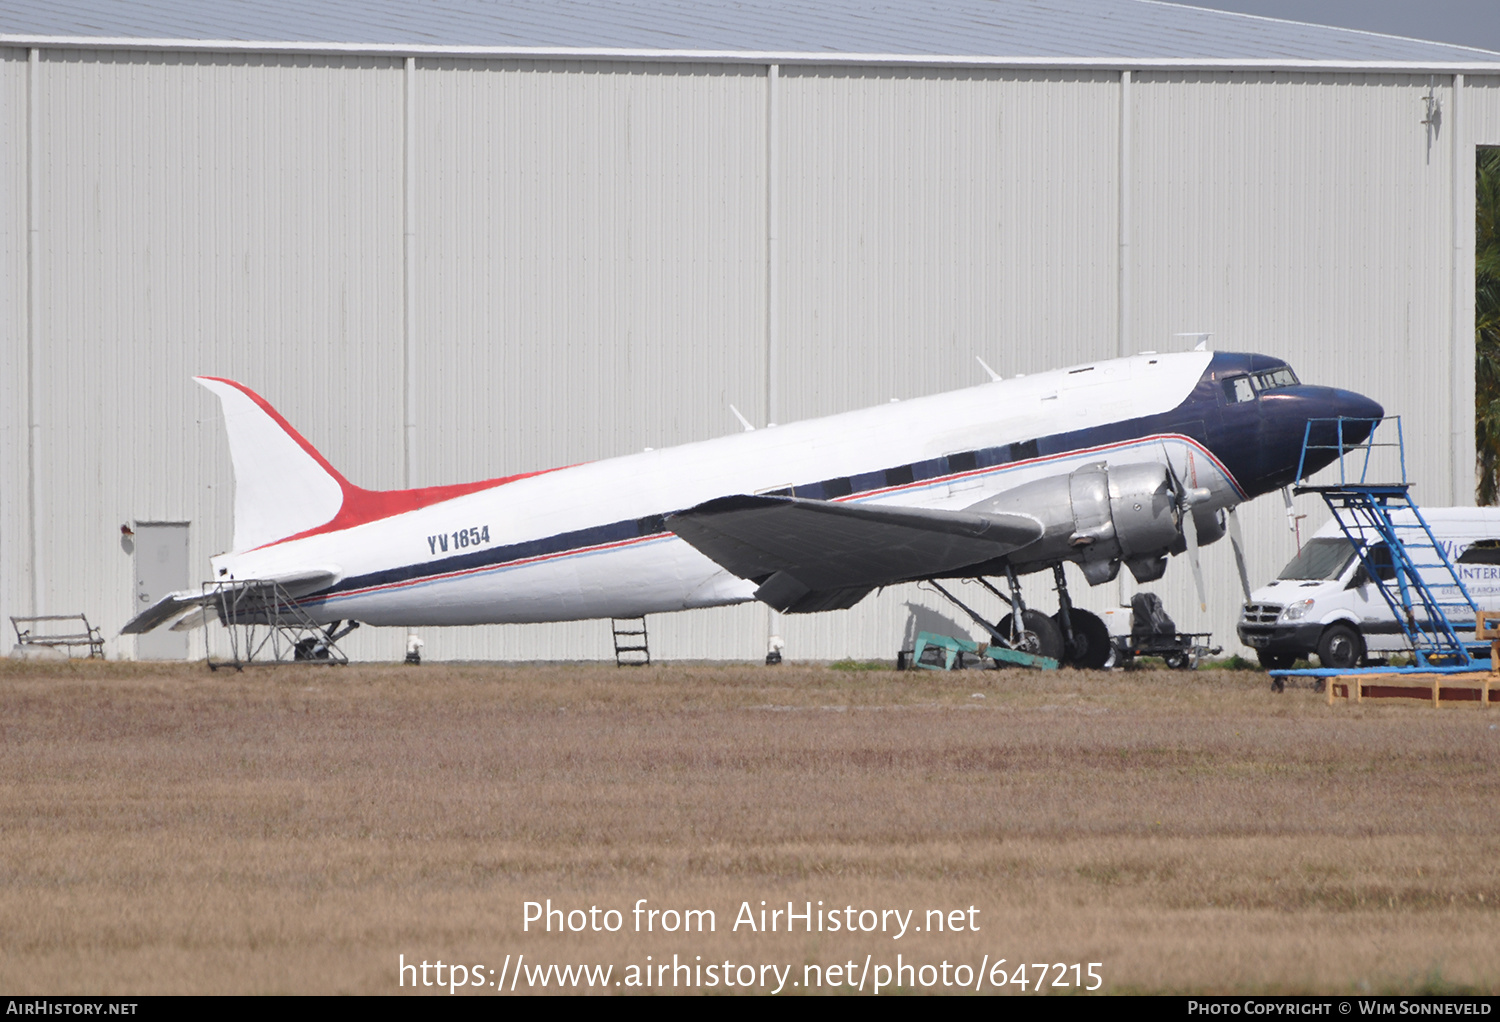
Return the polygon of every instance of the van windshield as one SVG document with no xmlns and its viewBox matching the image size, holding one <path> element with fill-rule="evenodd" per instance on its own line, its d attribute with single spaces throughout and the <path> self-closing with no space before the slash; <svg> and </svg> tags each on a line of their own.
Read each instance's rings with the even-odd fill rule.
<svg viewBox="0 0 1500 1022">
<path fill-rule="evenodd" d="M 1354 555 L 1353 547 L 1346 537 L 1324 537 L 1310 539 L 1298 555 L 1286 566 L 1278 577 L 1284 580 L 1326 580 L 1340 577 Z"/>
</svg>

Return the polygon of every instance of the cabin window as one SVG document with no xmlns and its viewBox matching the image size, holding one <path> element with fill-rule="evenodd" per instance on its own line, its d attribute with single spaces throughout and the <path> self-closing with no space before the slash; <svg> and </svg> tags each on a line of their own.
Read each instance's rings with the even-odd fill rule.
<svg viewBox="0 0 1500 1022">
<path fill-rule="evenodd" d="M 1390 549 L 1385 542 L 1379 542 L 1370 547 L 1366 552 L 1365 559 L 1369 566 L 1374 569 L 1376 576 L 1383 581 L 1395 580 L 1396 572 Z"/>
<path fill-rule="evenodd" d="M 1029 440 L 1024 442 L 1010 444 L 1010 460 L 1014 462 L 1039 458 L 1039 449 L 1037 440 Z"/>
<path fill-rule="evenodd" d="M 1500 565 L 1500 539 L 1487 539 L 1478 541 L 1469 546 L 1457 560 L 1462 564 L 1479 564 Z"/>
<path fill-rule="evenodd" d="M 953 472 L 966 472 L 975 469 L 977 464 L 974 452 L 960 452 L 948 455 L 948 471 Z"/>
<path fill-rule="evenodd" d="M 821 483 L 822 495 L 823 499 L 832 499 L 850 495 L 853 491 L 851 480 L 847 476 L 834 479 L 826 480 Z"/>
</svg>

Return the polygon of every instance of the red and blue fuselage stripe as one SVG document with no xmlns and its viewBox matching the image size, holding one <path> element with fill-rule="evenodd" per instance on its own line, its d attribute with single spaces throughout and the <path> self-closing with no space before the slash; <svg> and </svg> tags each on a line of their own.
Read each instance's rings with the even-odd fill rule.
<svg viewBox="0 0 1500 1022">
<path fill-rule="evenodd" d="M 799 484 L 779 494 L 821 500 L 858 501 L 919 492 L 966 478 L 989 476 L 1061 460 L 1115 453 L 1131 447 L 1158 444 L 1167 440 L 1188 443 L 1221 472 L 1241 497 L 1249 496 L 1231 472 L 1199 438 L 1152 429 L 1181 420 L 1181 407 L 1170 413 L 935 458 L 875 471 Z M 346 578 L 332 588 L 298 601 L 310 607 L 347 598 L 443 582 L 485 572 L 507 571 L 565 557 L 591 556 L 630 546 L 676 538 L 663 524 L 667 512 L 643 518 L 618 521 L 513 544 L 491 547 L 417 564 L 406 565 Z"/>
</svg>

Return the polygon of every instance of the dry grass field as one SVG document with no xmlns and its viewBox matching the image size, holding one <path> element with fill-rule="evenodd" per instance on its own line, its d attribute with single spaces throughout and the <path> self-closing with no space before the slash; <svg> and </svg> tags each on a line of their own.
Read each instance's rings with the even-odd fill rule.
<svg viewBox="0 0 1500 1022">
<path fill-rule="evenodd" d="M 1104 992 L 1500 992 L 1500 711 L 1396 701 L 1329 707 L 1308 688 L 1271 695 L 1264 674 L 1225 672 L 896 673 L 795 666 L 362 666 L 209 673 L 204 667 L 81 662 L 0 665 L 0 988 L 12 993 L 400 993 L 399 957 L 501 970 L 508 954 L 534 964 L 612 964 L 611 993 L 629 966 L 678 962 L 793 966 L 784 993 L 813 965 L 887 966 L 995 963 L 1098 963 Z M 740 904 L 913 911 L 975 909 L 960 932 L 754 932 L 733 926 Z M 619 933 L 523 931 L 524 903 L 550 899 L 555 907 L 622 911 Z M 634 933 L 630 908 L 643 898 L 655 909 L 713 909 L 715 932 Z M 944 991 L 911 972 L 901 987 Z"/>
</svg>

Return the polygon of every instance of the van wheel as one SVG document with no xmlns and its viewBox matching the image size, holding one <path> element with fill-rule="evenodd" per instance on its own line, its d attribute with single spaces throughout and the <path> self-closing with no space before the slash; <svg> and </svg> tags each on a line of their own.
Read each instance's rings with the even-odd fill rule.
<svg viewBox="0 0 1500 1022">
<path fill-rule="evenodd" d="M 1326 629 L 1322 635 L 1318 648 L 1319 663 L 1325 668 L 1346 669 L 1356 667 L 1363 657 L 1365 652 L 1363 640 L 1356 630 L 1346 624 L 1335 624 Z"/>
<path fill-rule="evenodd" d="M 1295 654 L 1283 653 L 1274 653 L 1261 650 L 1257 650 L 1257 658 L 1262 667 L 1268 670 L 1282 670 L 1291 668 L 1296 658 Z"/>
</svg>

